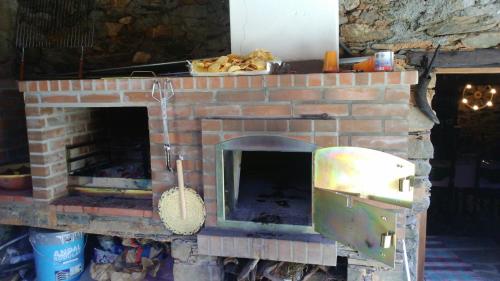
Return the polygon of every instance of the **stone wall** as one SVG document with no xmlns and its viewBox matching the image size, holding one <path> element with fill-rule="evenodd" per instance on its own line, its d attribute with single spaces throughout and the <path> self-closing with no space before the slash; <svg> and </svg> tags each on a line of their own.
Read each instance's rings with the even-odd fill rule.
<svg viewBox="0 0 500 281">
<path fill-rule="evenodd" d="M 125 65 L 160 62 L 217 55 L 230 52 L 228 0 L 96 0 L 96 6 L 91 15 L 95 19 L 96 30 L 94 47 L 86 50 L 85 58 L 86 68 L 90 69 L 121 66 Z M 459 50 L 496 47 L 500 42 L 500 16 L 497 12 L 500 8 L 500 2 L 493 0 L 437 0 L 431 1 L 409 0 L 398 1 L 386 0 L 340 0 L 341 38 L 354 53 L 369 54 L 381 49 L 404 50 L 427 49 L 442 44 L 444 50 Z M 77 71 L 80 51 L 75 49 L 30 49 L 27 53 L 27 73 L 58 73 Z M 0 23 L 0 65 L 15 58 L 14 50 L 16 1 L 3 1 L 0 5 L 0 11 L 3 16 Z"/>
<path fill-rule="evenodd" d="M 431 1 L 411 0 L 340 0 L 341 4 L 340 10 L 341 18 L 341 36 L 344 42 L 356 53 L 371 53 L 377 50 L 390 49 L 396 51 L 403 49 L 425 49 L 435 47 L 439 44 L 443 45 L 443 50 L 454 50 L 496 47 L 500 42 L 500 16 L 497 12 L 500 8 L 500 2 L 493 0 L 435 0 Z"/>
</svg>

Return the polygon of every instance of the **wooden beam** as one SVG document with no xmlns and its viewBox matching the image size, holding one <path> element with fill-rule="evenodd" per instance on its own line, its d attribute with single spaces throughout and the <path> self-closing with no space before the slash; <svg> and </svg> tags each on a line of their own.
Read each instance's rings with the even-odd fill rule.
<svg viewBox="0 0 500 281">
<path fill-rule="evenodd" d="M 478 49 L 473 51 L 440 51 L 434 63 L 434 67 L 439 68 L 463 68 L 486 67 L 500 67 L 500 49 Z M 433 52 L 408 52 L 407 56 L 410 65 L 419 66 L 424 55 L 426 55 L 431 59 Z"/>
<path fill-rule="evenodd" d="M 500 67 L 484 67 L 470 68 L 472 67 L 466 68 L 445 68 L 439 67 L 434 69 L 434 73 L 439 74 L 500 74 Z"/>
<path fill-rule="evenodd" d="M 418 217 L 419 239 L 417 265 L 417 280 L 420 281 L 424 281 L 424 270 L 425 264 L 426 246 L 426 242 L 427 234 L 426 236 L 427 226 L 427 213 L 426 211 L 424 212 L 419 214 Z"/>
</svg>

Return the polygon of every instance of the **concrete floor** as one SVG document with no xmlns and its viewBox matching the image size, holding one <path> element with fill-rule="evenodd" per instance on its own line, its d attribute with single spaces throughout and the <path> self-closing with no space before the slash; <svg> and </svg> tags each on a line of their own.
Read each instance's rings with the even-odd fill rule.
<svg viewBox="0 0 500 281">
<path fill-rule="evenodd" d="M 451 252 L 462 262 L 470 266 L 475 274 L 483 281 L 500 281 L 500 236 L 496 239 L 492 238 L 470 237 L 438 236 L 430 236 L 428 246 L 435 250 L 441 246 L 432 243 L 432 241 L 442 241 L 442 247 Z M 441 281 L 432 279 L 431 281 Z"/>
</svg>

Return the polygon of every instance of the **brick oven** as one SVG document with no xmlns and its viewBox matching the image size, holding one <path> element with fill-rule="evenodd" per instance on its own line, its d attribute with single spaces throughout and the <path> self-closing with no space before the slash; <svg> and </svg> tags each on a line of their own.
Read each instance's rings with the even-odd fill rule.
<svg viewBox="0 0 500 281">
<path fill-rule="evenodd" d="M 185 157 L 185 184 L 194 188 L 203 196 L 207 211 L 206 225 L 197 236 L 198 253 L 203 255 L 244 257 L 327 265 L 335 265 L 339 256 L 349 257 L 349 261 L 375 261 L 371 257 L 317 233 L 313 228 L 311 182 L 313 178 L 313 152 L 320 148 L 344 146 L 375 149 L 406 159 L 408 155 L 409 134 L 408 119 L 410 103 L 410 86 L 417 83 L 417 71 L 385 73 L 352 73 L 277 75 L 240 77 L 208 77 L 160 78 L 171 80 L 176 93 L 168 104 L 169 132 L 173 154 Z M 176 174 L 167 171 L 164 159 L 162 127 L 160 104 L 150 95 L 154 79 L 116 79 L 33 81 L 19 83 L 20 89 L 24 93 L 33 181 L 33 201 L 48 205 L 53 212 L 45 227 L 81 229 L 96 232 L 96 224 L 78 220 L 63 220 L 68 215 L 90 215 L 94 217 L 119 216 L 130 220 L 137 218 L 150 225 L 138 228 L 136 221 L 125 222 L 120 226 L 129 229 L 125 237 L 136 233 L 168 241 L 175 237 L 162 227 L 156 210 L 159 198 L 164 191 L 176 185 Z M 145 173 L 136 179 L 150 181 L 144 188 L 150 194 L 110 200 L 69 193 L 77 175 L 77 184 L 90 187 L 119 188 L 130 187 L 126 182 L 109 177 L 88 179 L 87 169 L 68 170 L 68 159 L 82 161 L 81 155 L 67 155 L 68 148 L 77 150 L 84 155 L 105 151 L 107 165 L 117 159 L 104 144 L 110 144 L 103 131 L 114 132 L 115 128 L 100 121 L 91 121 L 94 117 L 101 120 L 105 119 L 116 124 L 135 125 L 133 136 L 144 136 L 126 149 L 143 147 L 137 154 L 127 155 L 127 162 L 145 163 Z M 404 211 L 393 207 L 397 238 L 404 237 Z M 287 189 L 278 188 L 264 189 L 278 179 L 284 179 L 289 183 Z M 395 258 L 397 264 L 402 264 L 401 247 L 394 245 L 397 250 Z M 364 204 L 363 199 L 353 198 L 353 204 Z M 263 201 L 257 206 L 251 206 L 254 200 Z M 75 164 L 76 169 L 92 166 Z M 278 173 L 268 173 L 272 168 Z M 223 195 L 227 200 L 218 200 Z M 131 138 L 124 133 L 125 140 Z"/>
</svg>

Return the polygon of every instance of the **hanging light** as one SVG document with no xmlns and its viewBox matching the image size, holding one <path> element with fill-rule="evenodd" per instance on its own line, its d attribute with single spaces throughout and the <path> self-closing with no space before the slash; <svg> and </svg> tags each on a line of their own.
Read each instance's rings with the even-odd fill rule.
<svg viewBox="0 0 500 281">
<path fill-rule="evenodd" d="M 494 97 L 497 92 L 496 89 L 489 85 L 478 85 L 466 84 L 462 91 L 462 98 L 461 102 L 466 106 L 470 108 L 475 111 L 483 109 L 487 107 L 493 107 L 493 101 Z"/>
</svg>

